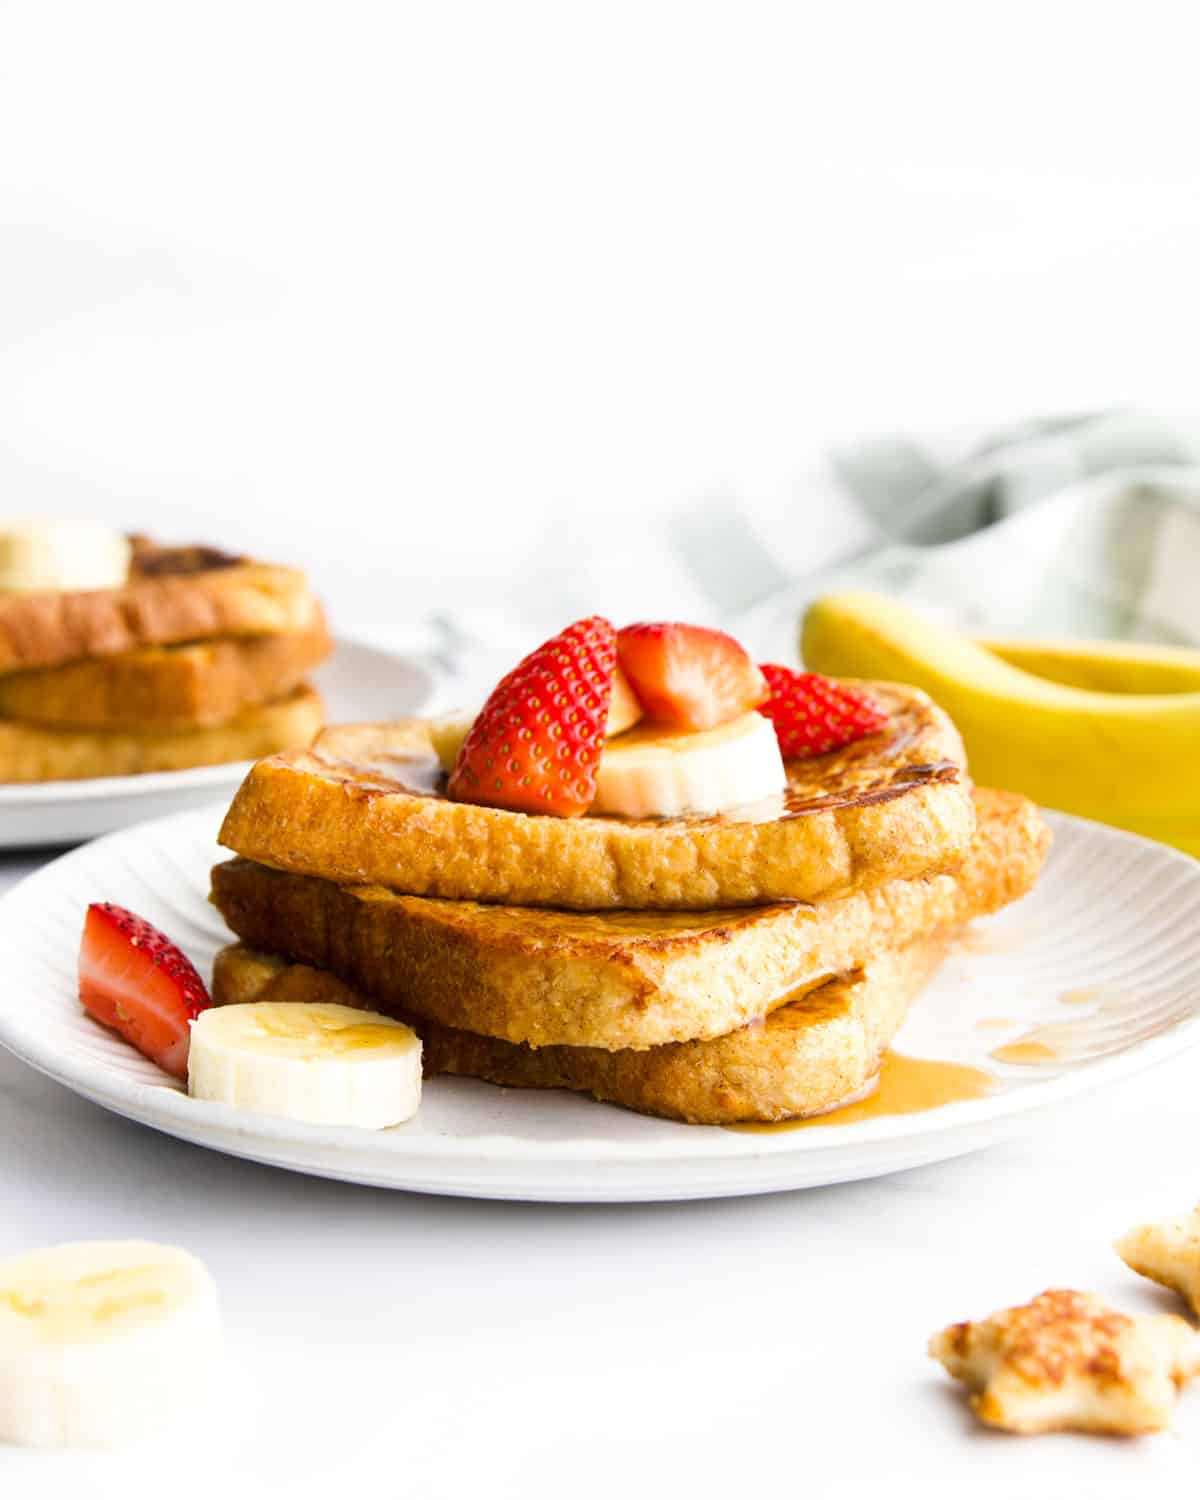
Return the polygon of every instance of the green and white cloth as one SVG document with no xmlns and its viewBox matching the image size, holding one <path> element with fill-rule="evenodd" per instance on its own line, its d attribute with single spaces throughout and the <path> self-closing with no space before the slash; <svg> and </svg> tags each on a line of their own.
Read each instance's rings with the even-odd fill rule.
<svg viewBox="0 0 1200 1500">
<path fill-rule="evenodd" d="M 402 643 L 425 651 L 439 671 L 441 704 L 477 702 L 522 654 L 575 616 L 600 610 L 615 619 L 667 617 L 720 624 L 737 635 L 760 660 L 795 661 L 798 617 L 813 596 L 850 586 L 880 589 L 939 610 L 951 623 L 982 633 L 1136 639 L 1200 645 L 1200 428 L 1133 411 L 1034 421 L 1008 430 L 930 440 L 892 436 L 843 445 L 806 469 L 786 496 L 709 497 L 648 524 L 618 552 L 583 547 L 567 569 L 557 553 L 552 572 L 514 579 L 509 607 L 488 613 L 467 609 L 429 621 L 423 637 Z"/>
<path fill-rule="evenodd" d="M 819 514 L 837 516 L 839 506 L 852 512 L 865 542 L 810 573 L 785 581 L 771 539 L 744 529 L 740 547 L 725 546 L 725 565 L 704 571 L 704 591 L 737 631 L 761 653 L 793 652 L 797 612 L 816 594 L 849 587 L 877 588 L 936 608 L 967 629 L 1037 636 L 1109 637 L 1200 644 L 1200 432 L 1135 411 L 1036 421 L 1001 433 L 937 443 L 897 437 L 865 441 L 833 452 Z M 714 529 L 732 536 L 729 516 L 714 520 Z"/>
</svg>

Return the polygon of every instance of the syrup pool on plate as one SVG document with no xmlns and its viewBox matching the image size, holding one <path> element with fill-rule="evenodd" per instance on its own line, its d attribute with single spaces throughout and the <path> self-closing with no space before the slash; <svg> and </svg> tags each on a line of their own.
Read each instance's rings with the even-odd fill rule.
<svg viewBox="0 0 1200 1500">
<path fill-rule="evenodd" d="M 998 1081 L 984 1069 L 965 1064 L 911 1057 L 889 1050 L 882 1057 L 876 1089 L 864 1098 L 822 1114 L 767 1124 L 740 1124 L 728 1128 L 749 1133 L 771 1132 L 857 1123 L 866 1120 L 918 1113 L 952 1103 L 981 1098 L 994 1091 Z"/>
</svg>

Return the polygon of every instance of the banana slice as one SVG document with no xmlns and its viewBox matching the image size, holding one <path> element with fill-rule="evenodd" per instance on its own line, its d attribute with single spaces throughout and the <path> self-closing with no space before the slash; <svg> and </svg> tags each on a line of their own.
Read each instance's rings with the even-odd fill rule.
<svg viewBox="0 0 1200 1500">
<path fill-rule="evenodd" d="M 605 745 L 597 775 L 597 794 L 590 811 L 596 814 L 616 814 L 634 818 L 679 816 L 688 813 L 710 813 L 780 794 L 786 787 L 786 775 L 773 724 L 753 710 L 726 724 L 701 732 L 678 732 L 643 726 Z"/>
<path fill-rule="evenodd" d="M 33 592 L 116 588 L 127 582 L 131 552 L 129 540 L 121 532 L 100 523 L 76 519 L 0 519 L 0 592 Z"/>
<path fill-rule="evenodd" d="M 462 745 L 477 715 L 476 711 L 454 711 L 431 720 L 429 727 L 430 737 L 442 770 L 449 776 Z"/>
<path fill-rule="evenodd" d="M 266 1002 L 213 1008 L 203 1012 L 191 1029 L 188 1071 L 189 1093 L 195 1098 L 220 1102 L 240 1109 L 302 1121 L 382 1129 L 400 1123 L 415 1114 L 421 1098 L 421 1043 L 411 1028 L 385 1016 L 331 1003 Z"/>
<path fill-rule="evenodd" d="M 107 1446 L 147 1434 L 187 1408 L 210 1382 L 219 1348 L 219 1314 L 215 1287 L 204 1265 L 181 1249 L 144 1242 L 79 1242 L 31 1252 L 0 1261 L 0 1441 L 35 1446 Z"/>
<path fill-rule="evenodd" d="M 644 717 L 644 711 L 625 673 L 618 666 L 615 670 L 605 737 L 610 739 L 626 732 L 639 722 Z"/>
</svg>

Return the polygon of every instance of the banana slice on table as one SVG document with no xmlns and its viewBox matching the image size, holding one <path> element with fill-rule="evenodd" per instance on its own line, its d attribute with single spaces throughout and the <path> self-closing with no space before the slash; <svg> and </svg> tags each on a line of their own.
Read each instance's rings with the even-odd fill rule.
<svg viewBox="0 0 1200 1500">
<path fill-rule="evenodd" d="M 117 588 L 127 581 L 132 547 L 126 535 L 102 523 L 75 519 L 0 519 L 0 592 L 36 592 Z"/>
<path fill-rule="evenodd" d="M 411 1118 L 421 1103 L 421 1042 L 410 1028 L 391 1018 L 333 1003 L 265 1002 L 212 1008 L 203 1012 L 191 1028 L 187 1086 L 192 1097 L 227 1104 L 239 1109 L 307 1122 L 383 1129 Z"/>
<path fill-rule="evenodd" d="M 211 1379 L 220 1344 L 217 1293 L 208 1271 L 194 1256 L 173 1247 L 136 1241 L 70 1243 L 0 1260 L 0 1441 L 35 1446 L 108 1446 L 150 1433 L 192 1405 Z"/>
<path fill-rule="evenodd" d="M 774 726 L 753 710 L 721 726 L 701 732 L 672 731 L 644 725 L 605 745 L 597 773 L 597 794 L 590 810 L 594 814 L 617 814 L 633 818 L 672 817 L 690 813 L 710 813 L 758 801 L 785 791 L 786 775 Z"/>
</svg>

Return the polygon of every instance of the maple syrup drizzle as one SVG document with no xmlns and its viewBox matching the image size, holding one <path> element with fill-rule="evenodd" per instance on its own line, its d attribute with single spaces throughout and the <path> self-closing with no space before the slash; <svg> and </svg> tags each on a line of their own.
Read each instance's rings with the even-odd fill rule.
<svg viewBox="0 0 1200 1500">
<path fill-rule="evenodd" d="M 837 1126 L 866 1120 L 918 1113 L 955 1102 L 981 1098 L 993 1091 L 996 1081 L 987 1071 L 973 1066 L 930 1059 L 915 1058 L 888 1050 L 882 1058 L 876 1088 L 866 1097 L 823 1114 L 772 1123 L 747 1123 L 727 1127 L 744 1133 L 768 1133 L 806 1128 Z"/>
<path fill-rule="evenodd" d="M 1060 1004 L 1068 1005 L 1089 1004 L 1101 998 L 1104 992 L 1100 987 L 1090 987 L 1068 990 L 1063 992 L 1057 997 Z"/>
<path fill-rule="evenodd" d="M 998 1062 L 1030 1065 L 1037 1065 L 1070 1056 L 1080 1036 L 1078 1022 L 1053 1022 L 1031 1028 L 1009 1043 L 994 1049 L 989 1055 Z M 1128 1014 L 1136 1010 L 1136 999 L 1104 985 L 1063 991 L 1057 998 L 1060 1004 L 1071 1006 L 1091 1005 L 1096 1014 Z"/>
<path fill-rule="evenodd" d="M 1055 1048 L 1031 1034 L 999 1047 L 990 1052 L 990 1056 L 997 1061 L 1021 1064 L 1037 1064 L 1058 1059 L 1058 1053 Z"/>
<path fill-rule="evenodd" d="M 1110 1014 L 1118 1014 L 1135 1011 L 1138 1003 L 1135 997 L 1108 985 L 1100 984 L 1089 987 L 1064 991 L 1058 997 L 1059 1004 L 1068 1005 L 1093 1004 L 1098 1012 Z"/>
<path fill-rule="evenodd" d="M 1023 941 L 1020 935 L 1009 932 L 998 932 L 969 927 L 959 935 L 958 944 L 961 951 L 972 954 L 986 955 L 1010 953 L 1020 947 Z"/>
</svg>

